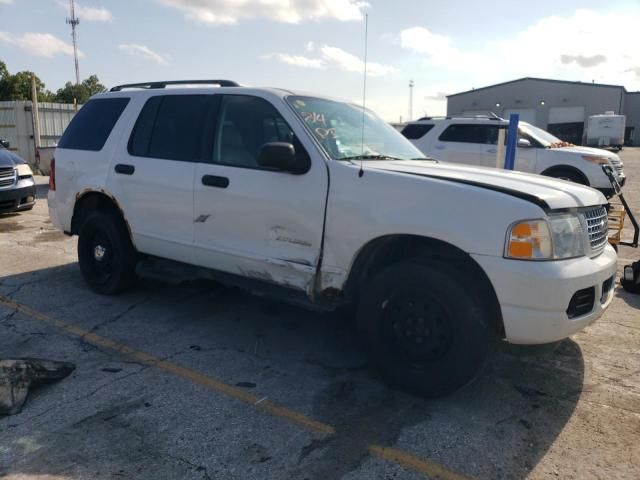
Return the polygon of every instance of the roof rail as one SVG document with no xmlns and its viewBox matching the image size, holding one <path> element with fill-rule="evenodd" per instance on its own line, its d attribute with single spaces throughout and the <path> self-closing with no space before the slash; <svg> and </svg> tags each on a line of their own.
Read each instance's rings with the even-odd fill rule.
<svg viewBox="0 0 640 480">
<path fill-rule="evenodd" d="M 420 121 L 425 120 L 442 119 L 451 119 L 451 117 L 447 116 L 425 116 L 427 117 L 422 117 L 417 120 Z"/>
<path fill-rule="evenodd" d="M 116 92 L 125 89 L 135 88 L 146 89 L 158 89 L 165 88 L 169 85 L 217 85 L 221 87 L 239 87 L 240 85 L 235 81 L 219 79 L 220 80 L 183 80 L 163 81 L 149 82 L 126 84 L 115 86 L 110 89 L 111 92 Z"/>
</svg>

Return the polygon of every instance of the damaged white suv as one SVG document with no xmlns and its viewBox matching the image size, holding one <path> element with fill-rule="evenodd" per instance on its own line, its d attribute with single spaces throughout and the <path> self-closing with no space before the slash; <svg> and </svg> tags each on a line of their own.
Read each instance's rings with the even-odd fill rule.
<svg viewBox="0 0 640 480">
<path fill-rule="evenodd" d="M 132 285 L 140 264 L 163 264 L 324 310 L 352 304 L 372 358 L 390 382 L 425 395 L 444 394 L 469 382 L 479 371 L 497 339 L 529 344 L 553 342 L 577 332 L 600 317 L 611 301 L 616 271 L 616 254 L 607 241 L 607 217 L 605 196 L 591 188 L 534 175 L 438 163 L 423 156 L 409 141 L 373 113 L 347 103 L 283 90 L 241 87 L 230 81 L 184 81 L 127 85 L 93 97 L 76 115 L 60 141 L 52 163 L 49 208 L 52 222 L 65 233 L 77 235 L 80 270 L 89 286 L 99 293 L 114 294 Z M 201 85 L 180 88 L 180 83 Z"/>
</svg>

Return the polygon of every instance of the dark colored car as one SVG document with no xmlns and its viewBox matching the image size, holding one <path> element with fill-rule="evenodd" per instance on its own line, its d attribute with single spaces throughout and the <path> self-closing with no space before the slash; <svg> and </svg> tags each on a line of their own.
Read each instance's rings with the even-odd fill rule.
<svg viewBox="0 0 640 480">
<path fill-rule="evenodd" d="M 36 199 L 36 188 L 33 173 L 29 165 L 19 156 L 8 150 L 9 143 L 0 139 L 0 214 L 21 211 L 30 210 L 34 207 Z"/>
</svg>

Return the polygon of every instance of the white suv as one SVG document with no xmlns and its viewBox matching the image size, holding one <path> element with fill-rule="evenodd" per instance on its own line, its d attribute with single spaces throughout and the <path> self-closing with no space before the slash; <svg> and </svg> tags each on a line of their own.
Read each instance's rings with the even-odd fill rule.
<svg viewBox="0 0 640 480">
<path fill-rule="evenodd" d="M 610 182 L 602 170 L 602 164 L 611 166 L 621 186 L 626 181 L 623 169 L 623 164 L 618 155 L 612 152 L 600 149 L 570 145 L 539 128 L 524 122 L 519 122 L 518 146 L 516 155 L 515 170 L 558 178 L 593 187 L 599 190 L 609 197 L 614 193 Z M 417 121 L 407 124 L 401 133 L 426 155 L 442 161 L 489 167 L 496 167 L 498 133 L 500 129 L 507 129 L 509 122 L 501 118 L 477 117 L 443 118 L 425 117 Z"/>
<path fill-rule="evenodd" d="M 132 285 L 140 265 L 158 264 L 237 285 L 324 310 L 353 305 L 372 358 L 389 381 L 424 395 L 444 394 L 468 382 L 479 371 L 497 339 L 529 344 L 558 341 L 580 330 L 600 317 L 612 299 L 617 259 L 607 241 L 606 200 L 597 190 L 538 176 L 440 163 L 425 158 L 411 143 L 375 114 L 348 103 L 283 90 L 241 87 L 230 81 L 209 81 L 219 87 L 169 88 L 171 82 L 129 85 L 93 97 L 76 115 L 61 139 L 52 163 L 49 209 L 52 222 L 65 233 L 78 235 L 79 267 L 88 285 L 98 293 L 114 294 Z"/>
</svg>

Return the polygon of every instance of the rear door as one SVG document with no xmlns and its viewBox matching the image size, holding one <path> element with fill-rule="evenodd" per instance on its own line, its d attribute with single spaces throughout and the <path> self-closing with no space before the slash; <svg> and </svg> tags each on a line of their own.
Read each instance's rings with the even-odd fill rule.
<svg viewBox="0 0 640 480">
<path fill-rule="evenodd" d="M 222 95 L 214 133 L 214 148 L 209 163 L 197 164 L 194 187 L 195 197 L 195 245 L 202 265 L 304 291 L 311 293 L 321 248 L 328 181 L 328 175 L 325 161 L 314 147 L 294 113 L 282 103 L 278 108 L 270 101 L 258 95 Z M 258 151 L 266 142 L 288 142 L 294 145 L 297 155 L 311 155 L 311 169 L 299 175 L 261 168 L 257 162 Z"/>
<path fill-rule="evenodd" d="M 213 120 L 214 95 L 179 94 L 153 96 L 147 99 L 141 110 L 130 137 L 122 141 L 111 167 L 110 186 L 126 215 L 136 247 L 143 252 L 182 261 L 193 261 L 192 248 L 194 237 L 193 181 L 196 164 L 208 156 L 211 146 L 211 136 L 204 133 L 210 131 Z"/>
<path fill-rule="evenodd" d="M 490 153 L 489 150 L 494 150 L 494 156 L 496 151 L 496 145 L 488 144 L 488 135 L 487 126 L 475 123 L 463 123 L 458 122 L 449 124 L 434 142 L 432 149 L 434 158 L 444 161 L 480 166 L 487 163 L 487 159 L 486 155 Z M 495 165 L 495 156 L 494 161 L 493 165 Z"/>
</svg>

